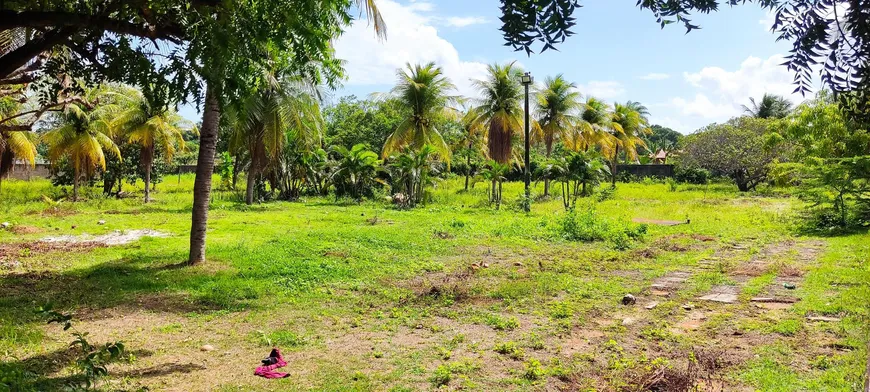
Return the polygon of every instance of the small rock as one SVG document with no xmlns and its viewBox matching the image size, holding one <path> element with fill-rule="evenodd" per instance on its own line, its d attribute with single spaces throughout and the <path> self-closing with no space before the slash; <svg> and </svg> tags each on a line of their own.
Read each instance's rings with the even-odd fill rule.
<svg viewBox="0 0 870 392">
<path fill-rule="evenodd" d="M 71 229 L 76 229 L 77 227 L 77 225 L 73 225 L 72 224 Z"/>
<path fill-rule="evenodd" d="M 687 303 L 682 306 L 682 308 L 685 310 L 690 310 L 694 309 L 694 305 L 690 303 Z"/>
<path fill-rule="evenodd" d="M 12 225 L 8 222 L 2 222 L 1 224 L 0 222 L 0 227 L 2 227 L 4 229 L 8 228 Z"/>
<path fill-rule="evenodd" d="M 489 268 L 490 264 L 489 266 L 489 263 L 482 263 L 482 267 L 485 268 Z"/>
<path fill-rule="evenodd" d="M 423 325 L 421 324 L 417 324 L 415 328 L 418 329 L 423 329 Z"/>
<path fill-rule="evenodd" d="M 200 351 L 207 352 L 209 352 L 215 350 L 215 347 L 211 345 L 207 344 L 202 346 L 201 345 Z"/>
<path fill-rule="evenodd" d="M 621 303 L 626 306 L 633 305 L 636 303 L 636 297 L 631 294 L 626 294 L 622 299 Z"/>
<path fill-rule="evenodd" d="M 520 267 L 524 265 L 522 262 L 521 262 L 518 261 L 513 263 L 514 266 Z"/>
<path fill-rule="evenodd" d="M 630 326 L 636 323 L 637 319 L 636 321 L 634 318 L 626 318 L 622 321 L 622 325 L 625 326 Z"/>
<path fill-rule="evenodd" d="M 645 308 L 648 310 L 654 309 L 659 303 L 655 301 L 646 305 Z"/>
<path fill-rule="evenodd" d="M 100 220 L 96 223 L 99 225 L 105 225 L 106 223 L 106 221 L 104 220 Z"/>
<path fill-rule="evenodd" d="M 783 284 L 783 287 L 789 290 L 792 290 L 796 289 L 796 285 L 792 283 L 788 282 L 787 282 Z"/>
</svg>

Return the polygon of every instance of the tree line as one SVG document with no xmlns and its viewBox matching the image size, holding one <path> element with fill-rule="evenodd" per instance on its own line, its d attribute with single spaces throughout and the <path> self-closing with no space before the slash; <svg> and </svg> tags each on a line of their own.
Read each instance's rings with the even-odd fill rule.
<svg viewBox="0 0 870 392">
<path fill-rule="evenodd" d="M 336 86 L 344 75 L 340 59 L 336 59 L 330 44 L 353 19 L 352 12 L 363 10 L 377 34 L 386 37 L 386 26 L 378 11 L 376 0 L 347 0 L 230 2 L 202 0 L 130 2 L 119 0 L 40 1 L 11 0 L 0 3 L 0 96 L 20 101 L 24 92 L 34 92 L 38 103 L 19 113 L 0 119 L 0 132 L 6 141 L 0 148 L 23 145 L 26 134 L 16 132 L 32 130 L 46 112 L 63 111 L 68 104 L 78 104 L 90 109 L 95 103 L 88 100 L 76 80 L 84 80 L 86 87 L 109 81 L 137 86 L 153 107 L 163 108 L 180 101 L 195 102 L 202 110 L 191 232 L 190 264 L 204 260 L 206 224 L 221 114 L 232 104 L 242 102 L 251 90 L 265 87 L 269 81 L 262 75 L 277 66 L 281 72 L 312 85 Z M 776 12 L 775 32 L 796 46 L 787 63 L 796 73 L 795 82 L 806 93 L 813 64 L 823 64 L 821 75 L 850 117 L 867 118 L 866 46 L 870 32 L 862 12 L 868 2 L 789 0 L 754 2 Z M 580 1 L 547 0 L 543 1 L 501 0 L 501 30 L 508 45 L 531 54 L 536 43 L 546 51 L 574 34 L 570 30 L 576 23 L 573 13 L 581 6 Z M 692 0 L 688 1 L 652 0 L 637 2 L 638 7 L 649 10 L 662 27 L 679 21 L 690 31 L 698 27 L 690 19 L 692 13 L 717 11 L 720 4 L 737 4 L 731 1 Z"/>
</svg>

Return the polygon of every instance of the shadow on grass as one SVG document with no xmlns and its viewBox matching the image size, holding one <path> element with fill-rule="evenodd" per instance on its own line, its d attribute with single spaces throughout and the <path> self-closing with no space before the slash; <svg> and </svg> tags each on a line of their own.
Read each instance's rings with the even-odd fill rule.
<svg viewBox="0 0 870 392">
<path fill-rule="evenodd" d="M 28 357 L 0 363 L 0 374 L 4 375 L 4 383 L 0 385 L 9 387 L 11 391 L 21 390 L 26 391 L 34 390 L 41 391 L 63 391 L 68 384 L 83 381 L 82 377 L 76 374 L 72 374 L 61 376 L 55 374 L 70 366 L 75 366 L 77 352 L 71 348 L 65 348 Z M 136 375 L 143 377 L 156 376 L 175 373 L 169 369 L 157 369 L 161 366 L 150 368 L 135 372 Z M 152 356 L 154 352 L 147 350 L 135 350 L 127 352 L 138 358 L 144 358 Z M 191 368 L 187 365 L 181 365 L 181 370 L 188 372 L 199 369 L 202 367 Z"/>
</svg>

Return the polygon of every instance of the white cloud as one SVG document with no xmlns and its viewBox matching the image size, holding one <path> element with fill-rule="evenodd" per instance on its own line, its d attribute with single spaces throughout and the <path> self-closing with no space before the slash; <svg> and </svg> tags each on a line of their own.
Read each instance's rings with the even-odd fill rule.
<svg viewBox="0 0 870 392">
<path fill-rule="evenodd" d="M 656 81 L 661 80 L 665 80 L 670 78 L 670 75 L 665 73 L 650 73 L 648 74 L 640 77 L 640 79 L 647 80 L 652 80 Z"/>
<path fill-rule="evenodd" d="M 767 11 L 765 15 L 762 19 L 759 20 L 759 24 L 761 24 L 766 30 L 770 30 L 773 25 L 775 22 L 775 12 L 773 11 Z"/>
<path fill-rule="evenodd" d="M 426 12 L 434 10 L 434 5 L 431 3 L 423 1 L 417 2 L 419 1 L 413 1 L 407 5 L 407 8 L 412 11 L 417 11 Z M 380 8 L 380 2 L 379 5 Z"/>
<path fill-rule="evenodd" d="M 733 117 L 743 114 L 742 105 L 749 105 L 749 97 L 759 99 L 766 93 L 785 96 L 796 104 L 805 99 L 799 94 L 794 94 L 793 75 L 782 65 L 784 58 L 780 55 L 774 55 L 766 59 L 748 57 L 736 70 L 727 70 L 720 67 L 705 67 L 696 72 L 684 72 L 683 79 L 696 90 L 687 96 L 670 98 L 663 106 L 667 121 L 672 123 L 672 128 L 685 133 L 692 132 L 712 122 L 723 122 Z M 678 122 L 672 118 L 679 118 Z"/>
<path fill-rule="evenodd" d="M 685 134 L 693 130 L 690 126 L 686 125 L 680 118 L 674 118 L 669 116 L 659 117 L 653 115 L 651 118 L 651 123 L 666 127 L 671 129 Z"/>
<path fill-rule="evenodd" d="M 705 120 L 720 122 L 742 114 L 742 105 L 748 104 L 750 97 L 758 99 L 766 93 L 785 96 L 796 103 L 802 101 L 803 97 L 794 93 L 793 77 L 786 68 L 780 65 L 785 59 L 780 55 L 774 55 L 765 60 L 755 57 L 748 57 L 735 71 L 729 71 L 719 67 L 706 67 L 695 73 L 686 72 L 682 75 L 688 83 L 699 90 L 693 98 L 675 97 L 668 102 L 683 115 Z"/>
<path fill-rule="evenodd" d="M 624 87 L 620 82 L 614 81 L 590 81 L 589 83 L 578 85 L 578 89 L 582 94 L 605 100 L 617 98 L 623 95 L 626 91 Z"/>
<path fill-rule="evenodd" d="M 698 93 L 693 99 L 689 100 L 679 97 L 671 99 L 671 104 L 675 107 L 679 108 L 681 113 L 686 116 L 698 116 L 710 119 L 729 117 L 734 114 L 733 108 L 730 104 L 715 103 L 710 100 L 706 95 Z"/>
<path fill-rule="evenodd" d="M 799 94 L 794 94 L 793 75 L 781 64 L 786 60 L 780 55 L 774 55 L 765 60 L 751 56 L 741 63 L 740 68 L 734 71 L 727 71 L 719 67 L 706 67 L 695 73 L 684 73 L 685 80 L 694 86 L 701 89 L 720 105 L 730 105 L 733 109 L 731 114 L 736 115 L 740 113 L 739 109 L 741 104 L 747 104 L 750 97 L 759 98 L 766 93 L 781 95 L 789 98 L 795 102 L 800 102 L 804 98 Z"/>
<path fill-rule="evenodd" d="M 364 19 L 356 21 L 335 43 L 337 57 L 346 60 L 345 69 L 348 75 L 347 85 L 376 85 L 383 84 L 392 85 L 396 79 L 396 69 L 404 67 L 406 63 L 426 63 L 432 61 L 443 68 L 445 73 L 457 87 L 459 95 L 472 95 L 470 79 L 482 79 L 486 73 L 486 65 L 479 62 L 462 60 L 454 46 L 438 35 L 438 31 L 433 25 L 434 19 L 420 13 L 432 9 L 431 3 L 421 2 L 414 2 L 404 5 L 391 0 L 379 0 L 378 5 L 381 13 L 387 24 L 387 40 L 379 41 Z"/>
<path fill-rule="evenodd" d="M 470 16 L 468 17 L 450 17 L 446 18 L 445 22 L 448 26 L 455 27 L 465 27 L 478 24 L 483 24 L 488 23 L 486 19 L 482 17 L 476 17 Z"/>
</svg>

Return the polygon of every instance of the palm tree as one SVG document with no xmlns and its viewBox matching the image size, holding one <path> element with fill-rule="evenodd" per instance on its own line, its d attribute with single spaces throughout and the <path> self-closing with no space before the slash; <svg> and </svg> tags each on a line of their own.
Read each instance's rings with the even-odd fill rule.
<svg viewBox="0 0 870 392">
<path fill-rule="evenodd" d="M 121 159 L 120 151 L 111 138 L 112 127 L 107 119 L 109 113 L 113 112 L 117 108 L 112 105 L 99 106 L 92 110 L 78 103 L 73 103 L 66 106 L 59 115 L 60 126 L 44 134 L 43 139 L 48 147 L 48 158 L 53 165 L 65 157 L 69 159 L 74 171 L 73 180 L 73 201 L 78 200 L 79 181 L 83 175 L 91 175 L 96 168 L 106 169 L 105 154 L 106 150 Z"/>
<path fill-rule="evenodd" d="M 396 189 L 400 189 L 406 195 L 409 207 L 413 207 L 417 204 L 423 201 L 424 189 L 431 181 L 430 173 L 435 170 L 435 162 L 432 160 L 435 150 L 432 146 L 425 145 L 418 150 L 413 150 L 409 148 L 405 152 L 391 157 L 391 161 L 388 166 L 389 167 L 392 181 Z"/>
<path fill-rule="evenodd" d="M 342 146 L 333 146 L 332 151 L 340 156 L 335 168 L 331 175 L 331 180 L 336 188 L 336 197 L 347 194 L 359 200 L 369 192 L 375 181 L 375 177 L 384 162 L 379 159 L 377 154 L 367 149 L 366 144 L 358 144 L 349 149 Z"/>
<path fill-rule="evenodd" d="M 620 151 L 624 152 L 627 160 L 633 160 L 637 158 L 637 147 L 640 146 L 645 148 L 646 146 L 641 136 L 651 133 L 648 118 L 649 113 L 647 108 L 638 102 L 629 101 L 624 104 L 614 104 L 613 121 L 617 126 L 611 127 L 612 144 L 612 148 L 605 149 L 605 153 L 611 157 L 611 174 L 612 186 L 615 186 L 617 173 L 616 168 Z"/>
<path fill-rule="evenodd" d="M 512 140 L 515 135 L 523 129 L 523 110 L 522 105 L 524 94 L 520 81 L 523 71 L 512 62 L 505 65 L 494 64 L 488 66 L 488 77 L 484 80 L 474 80 L 473 85 L 481 98 L 475 101 L 476 105 L 473 109 L 474 122 L 480 124 L 488 129 L 488 142 L 489 158 L 503 165 L 508 164 L 513 155 Z"/>
<path fill-rule="evenodd" d="M 35 142 L 35 134 L 28 131 L 0 131 L 0 183 L 2 183 L 2 179 L 12 168 L 16 160 L 22 160 L 32 166 L 35 164 L 35 160 L 37 153 Z M 2 98 L 0 101 L 0 121 L 14 115 L 20 111 L 21 105 L 19 102 L 9 98 Z M 17 125 L 17 119 L 10 119 L 8 125 Z M 2 35 L 0 35 L 0 41 L 2 41 Z"/>
<path fill-rule="evenodd" d="M 502 184 L 510 170 L 510 165 L 506 164 L 502 164 L 494 160 L 490 160 L 485 168 L 481 172 L 481 176 L 485 179 L 491 182 L 490 195 L 490 202 L 497 204 L 495 209 L 499 209 L 502 201 Z"/>
<path fill-rule="evenodd" d="M 603 101 L 594 97 L 587 97 L 586 101 L 581 104 L 581 111 L 574 131 L 567 134 L 563 141 L 568 148 L 573 151 L 587 151 L 594 146 L 598 146 L 603 149 L 609 148 L 612 144 L 610 133 L 612 129 L 620 127 L 614 120 L 610 106 Z"/>
<path fill-rule="evenodd" d="M 591 191 L 589 185 L 593 187 L 610 172 L 595 151 L 582 152 L 567 151 L 565 154 L 554 159 L 549 160 L 547 164 L 541 171 L 544 176 L 560 182 L 561 186 L 563 206 L 567 211 L 575 207 L 578 196 L 587 196 Z"/>
<path fill-rule="evenodd" d="M 405 106 L 409 109 L 406 117 L 386 140 L 382 154 L 384 158 L 407 147 L 418 151 L 428 144 L 434 149 L 434 153 L 449 163 L 450 155 L 450 149 L 442 136 L 435 126 L 438 119 L 446 116 L 451 117 L 455 116 L 455 110 L 448 106 L 457 99 L 447 93 L 456 88 L 444 74 L 441 68 L 431 62 L 425 65 L 415 65 L 407 64 L 405 70 L 397 70 L 398 83 L 388 95 L 399 100 Z"/>
<path fill-rule="evenodd" d="M 464 131 L 455 142 L 454 149 L 460 155 L 464 155 L 466 159 L 465 182 L 464 191 L 469 190 L 470 177 L 474 176 L 475 171 L 472 165 L 472 159 L 486 155 L 484 148 L 486 144 L 486 133 L 484 128 L 481 123 L 476 122 L 473 111 L 467 111 L 461 121 Z"/>
<path fill-rule="evenodd" d="M 791 112 L 793 105 L 788 99 L 782 96 L 765 93 L 759 103 L 756 102 L 754 98 L 749 98 L 752 108 L 742 105 L 745 114 L 753 117 L 766 119 L 767 118 L 784 118 Z"/>
<path fill-rule="evenodd" d="M 545 82 L 544 88 L 537 96 L 538 115 L 537 124 L 534 128 L 536 138 L 544 142 L 547 160 L 551 157 L 553 146 L 556 140 L 570 138 L 570 134 L 575 130 L 578 119 L 576 114 L 582 106 L 580 93 L 576 89 L 576 84 L 567 82 L 561 74 L 554 78 L 548 77 Z M 549 179 L 545 179 L 544 196 L 549 196 Z"/>
<path fill-rule="evenodd" d="M 306 89 L 302 83 L 286 78 L 280 79 L 271 73 L 267 73 L 264 78 L 268 84 L 251 95 L 230 115 L 235 117 L 234 131 L 230 139 L 230 147 L 237 152 L 245 150 L 250 160 L 246 190 L 246 204 L 251 205 L 254 200 L 254 192 L 258 179 L 265 169 L 274 169 L 280 159 L 285 148 L 292 143 L 302 151 L 313 151 L 321 146 L 323 122 L 317 100 Z"/>
<path fill-rule="evenodd" d="M 171 161 L 177 151 L 187 149 L 183 136 L 184 129 L 196 129 L 194 126 L 174 111 L 164 107 L 156 107 L 144 97 L 140 91 L 132 88 L 122 89 L 122 93 L 126 99 L 122 101 L 123 107 L 117 117 L 112 120 L 112 126 L 119 133 L 125 136 L 128 141 L 140 146 L 140 163 L 144 171 L 144 203 L 150 203 L 150 187 L 152 166 L 155 153 L 160 152 L 167 162 Z"/>
</svg>

